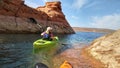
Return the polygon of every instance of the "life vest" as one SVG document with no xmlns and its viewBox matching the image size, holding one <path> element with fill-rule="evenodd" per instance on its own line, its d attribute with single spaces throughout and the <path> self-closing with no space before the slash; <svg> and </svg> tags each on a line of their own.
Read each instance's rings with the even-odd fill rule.
<svg viewBox="0 0 120 68">
<path fill-rule="evenodd" d="M 49 33 L 44 32 L 43 39 L 48 40 L 52 40 L 51 36 L 52 38 L 53 36 L 53 34 L 51 32 Z"/>
<path fill-rule="evenodd" d="M 44 32 L 43 38 L 49 38 L 51 36 L 49 34 L 45 33 Z"/>
</svg>

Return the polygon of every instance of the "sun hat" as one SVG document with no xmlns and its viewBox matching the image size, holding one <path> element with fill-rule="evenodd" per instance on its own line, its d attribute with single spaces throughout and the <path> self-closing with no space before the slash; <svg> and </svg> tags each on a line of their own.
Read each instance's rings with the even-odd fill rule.
<svg viewBox="0 0 120 68">
<path fill-rule="evenodd" d="M 48 32 L 50 30 L 52 30 L 52 27 L 47 27 Z"/>
</svg>

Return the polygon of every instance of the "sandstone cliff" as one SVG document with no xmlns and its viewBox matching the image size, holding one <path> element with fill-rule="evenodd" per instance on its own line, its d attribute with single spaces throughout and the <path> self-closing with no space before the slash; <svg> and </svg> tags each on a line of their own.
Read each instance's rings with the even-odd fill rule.
<svg viewBox="0 0 120 68">
<path fill-rule="evenodd" d="M 66 19 L 65 20 L 65 15 L 62 13 L 61 2 L 47 2 L 45 6 L 42 6 L 35 9 L 27 6 L 23 3 L 25 2 L 21 0 L 0 0 L 0 33 L 37 33 L 41 32 L 45 30 L 47 26 L 51 26 L 53 28 L 53 32 L 56 33 L 74 33 L 73 29 L 71 27 L 68 23 Z"/>
<path fill-rule="evenodd" d="M 100 61 L 104 64 L 105 64 L 105 68 L 120 68 L 120 30 L 117 31 L 113 33 L 102 37 L 97 39 L 92 42 L 91 46 L 86 49 L 88 53 L 96 59 Z"/>
</svg>

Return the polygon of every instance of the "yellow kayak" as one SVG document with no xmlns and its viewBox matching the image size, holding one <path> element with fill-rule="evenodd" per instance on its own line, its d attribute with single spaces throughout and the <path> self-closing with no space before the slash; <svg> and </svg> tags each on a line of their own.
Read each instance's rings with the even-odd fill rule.
<svg viewBox="0 0 120 68">
<path fill-rule="evenodd" d="M 59 67 L 62 68 L 73 68 L 71 64 L 67 61 L 65 59 L 64 63 Z"/>
</svg>

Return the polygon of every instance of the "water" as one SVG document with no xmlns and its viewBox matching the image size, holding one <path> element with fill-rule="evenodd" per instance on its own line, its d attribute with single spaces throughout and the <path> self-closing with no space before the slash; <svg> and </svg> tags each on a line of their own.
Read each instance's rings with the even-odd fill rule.
<svg viewBox="0 0 120 68">
<path fill-rule="evenodd" d="M 102 33 L 88 32 L 77 32 L 76 34 L 64 35 L 60 35 L 60 39 L 62 43 L 67 43 L 71 44 L 80 43 L 89 43 L 95 39 L 106 34 L 107 33 Z"/>
<path fill-rule="evenodd" d="M 71 45 L 81 43 L 89 44 L 92 41 L 97 38 L 101 36 L 105 35 L 105 33 L 101 33 L 87 32 L 77 32 L 76 34 L 62 35 L 58 35 L 58 36 L 60 40 L 58 44 L 54 46 L 52 46 L 48 48 L 44 48 L 39 51 L 39 53 L 33 53 L 33 45 L 32 45 L 34 41 L 40 38 L 40 35 L 38 34 L 0 34 L 0 68 L 34 68 L 34 66 L 35 64 L 40 62 L 46 64 L 49 68 L 53 68 L 53 64 L 54 64 L 52 60 L 53 58 L 54 57 L 61 52 L 64 52 L 64 50 L 72 46 L 70 46 Z M 65 47 L 65 45 L 69 45 L 69 46 Z M 62 49 L 59 48 L 63 47 L 62 48 Z M 59 62 L 58 60 L 57 62 Z"/>
</svg>

